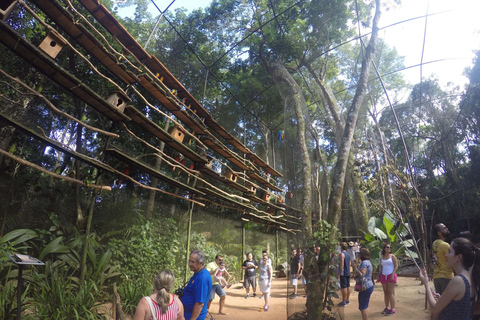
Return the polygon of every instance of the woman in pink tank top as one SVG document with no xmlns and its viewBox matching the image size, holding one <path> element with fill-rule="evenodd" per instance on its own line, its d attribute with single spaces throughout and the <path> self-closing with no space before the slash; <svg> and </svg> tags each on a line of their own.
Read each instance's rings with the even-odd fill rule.
<svg viewBox="0 0 480 320">
<path fill-rule="evenodd" d="M 174 276 L 172 272 L 168 270 L 164 270 L 159 273 L 154 282 L 154 292 L 151 296 L 144 297 L 139 301 L 133 320 L 184 320 L 184 311 L 182 302 L 174 295 L 170 293 L 170 291 L 174 284 Z"/>
</svg>

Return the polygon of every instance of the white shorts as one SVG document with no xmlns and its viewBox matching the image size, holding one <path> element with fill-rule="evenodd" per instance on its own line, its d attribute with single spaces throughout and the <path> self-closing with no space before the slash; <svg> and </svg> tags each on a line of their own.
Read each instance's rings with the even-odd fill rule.
<svg viewBox="0 0 480 320">
<path fill-rule="evenodd" d="M 260 290 L 262 293 L 266 294 L 270 293 L 270 288 L 272 287 L 267 284 L 269 284 L 269 280 L 267 279 L 265 280 L 259 280 L 258 282 Z"/>
<path fill-rule="evenodd" d="M 297 274 L 293 274 L 292 276 L 291 274 L 291 283 L 293 286 L 297 286 L 298 284 L 298 279 L 296 275 Z"/>
</svg>

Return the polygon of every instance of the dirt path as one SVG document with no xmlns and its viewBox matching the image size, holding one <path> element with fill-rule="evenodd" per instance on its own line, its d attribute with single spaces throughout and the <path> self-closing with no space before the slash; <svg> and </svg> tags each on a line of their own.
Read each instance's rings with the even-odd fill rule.
<svg viewBox="0 0 480 320">
<path fill-rule="evenodd" d="M 212 317 L 216 320 L 243 320 L 247 319 L 264 320 L 283 320 L 287 319 L 287 314 L 292 314 L 295 312 L 304 310 L 306 300 L 303 296 L 303 286 L 299 286 L 299 297 L 295 299 L 287 299 L 288 295 L 293 291 L 285 278 L 273 279 L 270 303 L 270 310 L 267 312 L 258 312 L 259 308 L 263 306 L 263 299 L 250 297 L 249 299 L 245 299 L 245 291 L 240 284 L 233 285 L 227 292 L 225 311 L 230 314 L 226 315 L 218 315 L 218 296 L 213 302 L 210 309 Z M 426 320 L 430 318 L 428 312 L 424 310 L 424 288 L 420 286 L 419 281 L 412 278 L 399 277 L 398 284 L 396 288 L 396 309 L 397 313 L 394 317 L 397 319 L 420 320 Z M 380 284 L 375 284 L 375 288 L 370 301 L 369 312 L 370 314 L 369 319 L 383 319 L 385 316 L 380 313 L 384 308 L 383 292 Z M 337 319 L 362 319 L 358 307 L 358 293 L 352 292 L 350 299 L 351 304 L 344 308 L 335 307 L 334 310 L 337 314 Z M 207 316 L 207 320 L 211 318 Z"/>
</svg>

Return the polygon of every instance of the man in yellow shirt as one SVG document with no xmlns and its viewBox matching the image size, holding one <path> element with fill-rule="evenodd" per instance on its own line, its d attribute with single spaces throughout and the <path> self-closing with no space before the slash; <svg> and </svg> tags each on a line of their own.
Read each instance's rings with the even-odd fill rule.
<svg viewBox="0 0 480 320">
<path fill-rule="evenodd" d="M 435 225 L 433 229 L 438 238 L 439 239 L 435 240 L 432 246 L 434 260 L 435 260 L 433 277 L 436 294 L 437 293 L 441 295 L 446 288 L 449 282 L 454 276 L 452 268 L 446 265 L 446 255 L 448 252 L 450 245 L 445 241 L 449 234 L 449 229 L 442 223 L 438 223 L 440 224 Z"/>
</svg>

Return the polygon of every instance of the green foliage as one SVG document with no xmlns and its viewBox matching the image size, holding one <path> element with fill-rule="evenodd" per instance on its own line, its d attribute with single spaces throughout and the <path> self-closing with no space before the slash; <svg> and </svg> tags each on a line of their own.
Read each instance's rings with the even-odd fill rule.
<svg viewBox="0 0 480 320">
<path fill-rule="evenodd" d="M 142 297 L 150 295 L 153 291 L 153 287 L 152 282 L 146 282 L 139 280 L 127 279 L 118 287 L 118 291 L 121 298 L 122 307 L 124 312 L 129 315 L 133 316 L 135 312 L 138 303 Z"/>
<path fill-rule="evenodd" d="M 80 285 L 75 282 L 66 270 L 58 268 L 47 278 L 42 274 L 37 274 L 32 278 L 38 287 L 32 301 L 34 309 L 34 314 L 36 319 L 56 319 L 60 320 L 65 319 L 107 319 L 106 315 L 101 315 L 97 312 L 104 297 L 104 293 L 97 285 L 94 279 L 87 279 Z"/>
<path fill-rule="evenodd" d="M 112 252 L 112 258 L 114 262 L 120 266 L 122 274 L 128 279 L 133 279 L 148 283 L 152 283 L 157 274 L 164 269 L 168 269 L 176 271 L 175 255 L 179 248 L 178 235 L 176 226 L 172 219 L 157 219 L 153 222 L 149 222 L 143 221 L 126 229 L 119 232 L 108 240 L 108 245 Z M 178 271 L 174 273 L 178 275 Z"/>
</svg>

